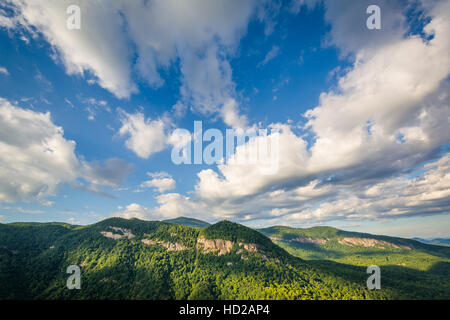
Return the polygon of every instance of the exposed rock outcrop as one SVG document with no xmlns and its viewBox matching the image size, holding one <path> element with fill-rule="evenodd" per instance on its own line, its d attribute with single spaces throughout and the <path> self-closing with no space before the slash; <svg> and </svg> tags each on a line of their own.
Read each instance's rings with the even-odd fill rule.
<svg viewBox="0 0 450 320">
<path fill-rule="evenodd" d="M 402 249 L 411 250 L 412 246 L 405 244 L 397 244 L 390 242 L 385 241 L 372 238 L 351 237 L 347 237 L 335 239 L 324 238 L 302 237 L 298 237 L 284 241 L 288 242 L 309 243 L 319 245 L 323 245 L 332 240 L 336 240 L 339 244 L 349 246 L 357 246 L 372 247 L 385 248 L 392 247 L 398 249 Z M 273 241 L 283 241 L 282 238 L 275 236 L 269 237 Z"/>
<path fill-rule="evenodd" d="M 142 239 L 141 242 L 143 242 L 145 244 L 150 246 L 151 245 L 156 245 L 157 243 L 158 242 L 148 239 Z"/>
<path fill-rule="evenodd" d="M 296 237 L 298 238 L 290 239 L 289 242 L 309 243 L 320 245 L 326 244 L 329 240 L 330 239 L 324 238 L 320 238 L 302 237 Z"/>
<path fill-rule="evenodd" d="M 299 237 L 287 240 L 285 240 L 283 241 L 292 242 L 307 243 L 311 243 L 315 244 L 320 245 L 326 244 L 330 239 L 326 238 L 320 238 L 304 237 L 300 237 L 299 235 Z M 282 241 L 284 240 L 280 237 L 276 236 L 272 236 L 269 238 L 273 241 Z"/>
<path fill-rule="evenodd" d="M 243 249 L 249 252 L 257 252 L 258 250 L 258 248 L 256 244 L 246 243 L 239 243 L 239 246 L 242 247 L 243 247 Z"/>
<path fill-rule="evenodd" d="M 121 228 L 117 227 L 108 227 L 111 229 L 117 232 L 121 232 L 119 233 L 115 233 L 108 231 L 102 231 L 100 232 L 103 236 L 116 240 L 120 239 L 125 238 L 131 239 L 135 237 L 135 235 L 131 233 L 132 232 L 128 229 Z"/>
<path fill-rule="evenodd" d="M 143 239 L 140 241 L 147 245 L 159 245 L 165 248 L 169 251 L 179 251 L 188 250 L 189 248 L 179 243 L 175 243 L 160 241 L 156 241 L 148 239 Z"/>
<path fill-rule="evenodd" d="M 204 237 L 199 237 L 197 241 L 197 248 L 202 250 L 207 253 L 211 252 L 214 253 L 218 253 L 219 256 L 225 254 L 230 253 L 233 247 L 233 242 L 228 240 L 220 239 L 211 239 L 211 240 L 203 238 Z"/>
<path fill-rule="evenodd" d="M 381 240 L 370 238 L 345 237 L 337 241 L 341 244 L 351 246 L 356 245 L 354 246 L 375 247 L 393 247 L 399 249 L 406 249 L 410 251 L 411 247 L 407 245 L 399 245 Z"/>
<path fill-rule="evenodd" d="M 230 253 L 235 243 L 231 241 L 222 239 L 206 239 L 200 236 L 197 241 L 197 248 L 202 250 L 207 253 L 217 253 L 220 257 L 220 255 L 224 255 Z M 244 243 L 240 242 L 238 244 L 240 248 L 236 253 L 240 254 L 244 251 L 251 252 L 253 253 L 258 251 L 258 248 L 256 244 L 248 243 Z"/>
</svg>

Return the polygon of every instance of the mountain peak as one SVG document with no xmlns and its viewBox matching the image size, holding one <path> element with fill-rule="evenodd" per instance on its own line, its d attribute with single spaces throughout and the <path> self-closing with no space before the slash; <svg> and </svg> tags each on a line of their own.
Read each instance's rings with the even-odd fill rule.
<svg viewBox="0 0 450 320">
<path fill-rule="evenodd" d="M 198 219 L 181 216 L 177 218 L 164 220 L 163 222 L 191 227 L 193 228 L 202 229 L 207 227 L 211 225 L 209 223 Z"/>
<path fill-rule="evenodd" d="M 275 244 L 267 237 L 258 231 L 242 225 L 240 224 L 224 220 L 201 230 L 198 237 L 209 240 L 222 240 L 231 242 L 237 244 L 245 244 L 254 246 L 260 251 L 273 256 L 283 256 L 287 253 Z"/>
</svg>

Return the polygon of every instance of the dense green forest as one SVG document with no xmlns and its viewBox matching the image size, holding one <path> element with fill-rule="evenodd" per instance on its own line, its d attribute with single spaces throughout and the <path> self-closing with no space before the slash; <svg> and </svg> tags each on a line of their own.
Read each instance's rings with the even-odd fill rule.
<svg viewBox="0 0 450 320">
<path fill-rule="evenodd" d="M 338 242 L 334 245 L 331 240 L 314 248 L 293 246 L 292 239 L 299 238 L 300 234 L 288 234 L 277 228 L 257 231 L 238 224 L 225 221 L 206 227 L 198 221 L 192 222 L 196 228 L 184 225 L 191 223 L 185 218 L 178 221 L 156 222 L 111 218 L 89 226 L 76 226 L 59 223 L 22 223 L 0 224 L 0 299 L 450 299 L 449 248 L 413 243 L 416 247 L 404 239 L 384 238 L 379 240 L 395 242 L 400 248 L 393 247 L 384 253 L 385 263 L 380 262 L 382 254 L 369 247 L 341 245 L 350 251 L 339 254 Z M 368 290 L 366 286 L 367 275 L 366 267 L 376 261 L 382 268 L 382 290 Z M 81 270 L 81 290 L 69 290 L 65 284 L 69 275 L 66 271 L 69 265 L 78 265 Z M 321 233 L 309 236 L 328 238 L 337 237 L 357 237 L 349 234 L 339 234 L 340 230 L 317 230 Z M 409 257 L 407 267 L 399 263 L 394 257 Z M 410 266 L 416 257 L 420 263 L 416 266 Z M 298 233 L 300 229 L 290 229 Z"/>
<path fill-rule="evenodd" d="M 444 265 L 450 263 L 450 248 L 448 247 L 424 244 L 414 240 L 346 231 L 330 227 L 315 227 L 306 229 L 283 227 L 273 227 L 258 230 L 268 237 L 278 245 L 297 257 L 308 260 L 330 260 L 347 264 L 363 266 L 375 265 L 382 266 L 399 266 L 416 270 L 427 271 L 439 265 Z"/>
</svg>

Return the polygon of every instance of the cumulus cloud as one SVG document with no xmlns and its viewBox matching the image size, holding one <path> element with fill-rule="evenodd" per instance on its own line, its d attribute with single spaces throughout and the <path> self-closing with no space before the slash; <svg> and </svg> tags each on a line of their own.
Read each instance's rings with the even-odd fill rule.
<svg viewBox="0 0 450 320">
<path fill-rule="evenodd" d="M 164 194 L 156 197 L 158 205 L 154 208 L 147 208 L 137 204 L 132 204 L 113 214 L 127 218 L 135 217 L 150 220 L 170 218 L 181 216 L 192 216 L 210 221 L 215 221 L 223 219 L 232 219 L 244 222 L 255 222 L 266 225 L 281 224 L 286 223 L 299 226 L 306 224 L 343 220 L 379 220 L 435 214 L 448 214 L 450 204 L 448 200 L 450 193 L 450 157 L 448 154 L 436 161 L 428 164 L 413 173 L 414 179 L 409 174 L 380 180 L 373 184 L 363 184 L 343 185 L 314 179 L 305 185 L 290 189 L 279 189 L 248 197 L 244 200 L 238 201 L 234 198 L 211 203 L 204 199 L 198 197 L 192 198 L 175 193 Z"/>
<path fill-rule="evenodd" d="M 224 103 L 220 112 L 225 123 L 226 124 L 236 129 L 243 129 L 247 128 L 248 122 L 247 117 L 239 114 L 239 107 L 235 99 L 229 98 L 231 99 L 226 100 Z"/>
<path fill-rule="evenodd" d="M 407 31 L 405 11 L 414 2 L 391 0 L 366 0 L 356 1 L 347 0 L 339 1 L 325 0 L 323 2 L 326 10 L 325 19 L 331 26 L 329 36 L 326 40 L 328 45 L 332 45 L 336 46 L 340 49 L 343 56 L 351 54 L 363 55 L 381 46 L 382 47 L 398 41 Z M 369 30 L 366 25 L 367 18 L 366 9 L 371 5 L 378 5 L 381 9 L 381 30 Z"/>
<path fill-rule="evenodd" d="M 131 93 L 136 91 L 136 86 L 131 82 L 129 60 L 131 53 L 128 48 L 126 35 L 124 31 L 124 20 L 120 18 L 119 9 L 119 3 L 113 3 L 84 1 L 80 2 L 82 13 L 82 25 L 80 30 L 70 30 L 65 27 L 68 16 L 65 9 L 74 2 L 67 0 L 42 0 L 34 1 L 10 0 L 6 2 L 15 6 L 16 16 L 11 17 L 9 27 L 21 27 L 33 34 L 37 32 L 42 34 L 57 54 L 53 56 L 64 64 L 66 71 L 69 75 L 84 75 L 92 74 L 100 86 L 114 93 L 117 97 L 122 98 L 128 97 Z"/>
<path fill-rule="evenodd" d="M 1 67 L 0 65 L 0 74 L 2 74 L 8 76 L 9 74 L 8 70 L 4 67 Z"/>
<path fill-rule="evenodd" d="M 425 28 L 426 32 L 434 34 L 434 38 L 427 43 L 418 36 L 412 36 L 379 48 L 365 61 L 357 60 L 352 70 L 340 79 L 338 90 L 321 94 L 319 106 L 305 113 L 309 121 L 307 126 L 315 136 L 315 142 L 309 149 L 306 142 L 292 134 L 289 127 L 284 126 L 284 132 L 280 137 L 280 170 L 279 176 L 285 179 L 289 176 L 302 178 L 323 173 L 345 170 L 342 174 L 349 174 L 348 169 L 358 170 L 360 165 L 375 175 L 381 171 L 397 172 L 421 161 L 435 148 L 448 141 L 448 117 L 439 119 L 442 114 L 449 111 L 448 86 L 444 81 L 450 72 L 450 46 L 448 34 L 449 26 L 448 19 L 442 19 L 450 14 L 448 6 L 435 11 L 438 16 Z M 229 190 L 237 190 L 239 185 L 256 190 L 272 184 L 272 178 L 253 179 L 254 173 L 250 170 L 224 166 L 218 166 L 227 183 L 234 184 Z M 243 181 L 259 181 L 259 188 L 252 187 Z M 201 172 L 199 186 L 202 186 L 202 176 L 209 176 Z M 400 144 L 398 136 L 405 138 Z M 436 132 L 437 127 L 442 131 Z"/>
<path fill-rule="evenodd" d="M 291 12 L 296 13 L 304 6 L 312 9 L 316 3 L 323 3 L 330 31 L 325 43 L 339 48 L 342 58 L 350 57 L 351 67 L 339 79 L 337 87 L 321 94 L 318 105 L 304 114 L 308 122 L 301 132 L 313 138 L 307 139 L 288 124 L 272 124 L 279 128 L 279 165 L 277 175 L 262 175 L 256 166 L 228 163 L 219 165 L 216 170 L 201 170 L 191 198 L 173 192 L 156 196 L 158 206 L 148 209 L 135 203 L 116 213 L 127 217 L 164 217 L 193 214 L 199 217 L 235 218 L 240 220 L 277 219 L 304 221 L 325 221 L 335 219 L 382 218 L 448 212 L 448 178 L 448 157 L 444 156 L 416 179 L 409 178 L 404 171 L 438 157 L 442 146 L 448 143 L 450 136 L 448 118 L 450 102 L 448 77 L 450 73 L 450 3 L 446 1 L 423 1 L 423 15 L 429 17 L 422 34 L 410 33 L 402 1 L 292 1 Z M 41 32 L 54 49 L 69 74 L 89 74 L 103 87 L 119 97 L 127 97 L 137 88 L 131 75 L 134 71 L 154 88 L 164 85 L 164 75 L 173 63 L 178 63 L 181 72 L 180 99 L 177 110 L 191 109 L 202 114 L 219 114 L 227 125 L 244 128 L 249 120 L 241 114 L 229 60 L 235 54 L 240 38 L 245 34 L 248 23 L 254 14 L 266 24 L 266 35 L 274 31 L 282 1 L 216 1 L 198 0 L 188 4 L 177 1 L 147 1 L 81 2 L 86 11 L 82 31 L 69 31 L 62 28 L 67 1 L 37 1 L 7 0 L 17 7 L 17 16 L 8 19 L 0 13 L 0 25 L 9 28 L 23 28 L 32 33 Z M 126 146 L 140 157 L 147 158 L 171 144 L 185 144 L 191 137 L 169 134 L 167 120 L 146 118 L 143 113 L 129 114 L 122 111 L 122 126 L 118 134 L 126 137 Z M 15 193 L 30 197 L 51 193 L 60 182 L 74 179 L 65 176 L 71 169 L 55 173 L 55 182 L 43 184 L 36 178 L 27 184 L 29 177 L 19 177 L 18 184 L 4 189 L 15 191 L 7 196 L 12 200 Z M 382 30 L 367 30 L 365 9 L 370 4 L 378 4 L 382 9 Z M 68 151 L 60 159 L 73 158 L 74 143 L 67 141 L 59 134 L 52 133 Z M 244 154 L 255 148 L 255 139 L 235 151 Z M 116 21 L 112 24 L 98 25 L 98 21 Z M 90 178 L 91 183 L 102 182 L 101 178 Z M 138 58 L 135 63 L 129 58 L 134 54 Z M 42 138 L 35 143 L 41 148 Z"/>
<path fill-rule="evenodd" d="M 164 193 L 166 194 L 161 194 L 155 197 L 158 206 L 154 208 L 150 208 L 134 203 L 129 205 L 124 208 L 119 208 L 119 211 L 113 213 L 112 216 L 122 217 L 128 219 L 133 218 L 137 218 L 145 220 L 158 220 L 171 218 L 175 218 L 181 216 L 194 216 L 203 219 L 209 220 L 212 216 L 211 208 L 210 208 L 204 203 L 198 202 L 194 199 L 175 193 Z"/>
<path fill-rule="evenodd" d="M 221 108 L 231 99 L 237 100 L 230 66 L 228 60 L 234 54 L 240 39 L 245 33 L 249 21 L 261 4 L 257 1 L 220 0 L 216 1 L 197 0 L 186 3 L 175 0 L 159 1 L 140 0 L 136 1 L 91 1 L 83 0 L 78 2 L 81 9 L 81 30 L 70 30 L 65 27 L 67 17 L 66 8 L 73 3 L 69 0 L 38 0 L 30 2 L 23 0 L 7 0 L 6 4 L 14 11 L 15 15 L 9 17 L 4 11 L 0 12 L 0 26 L 35 35 L 42 34 L 55 51 L 54 57 L 63 63 L 68 74 L 85 76 L 90 82 L 94 81 L 120 98 L 126 98 L 137 91 L 136 81 L 142 79 L 156 89 L 164 84 L 164 74 L 172 63 L 179 63 L 181 70 L 181 102 L 190 106 L 192 110 L 205 114 L 220 113 Z M 238 108 L 233 109 L 239 117 Z"/>
<path fill-rule="evenodd" d="M 41 199 L 48 195 L 54 194 L 57 186 L 61 183 L 75 180 L 78 162 L 74 152 L 75 146 L 75 141 L 66 140 L 63 135 L 63 129 L 53 124 L 50 117 L 50 113 L 39 113 L 29 110 L 22 109 L 12 105 L 6 99 L 0 99 L 0 201 L 13 202 L 24 200 Z"/>
<path fill-rule="evenodd" d="M 218 165 L 217 171 L 210 169 L 199 172 L 193 198 L 189 199 L 190 206 L 186 205 L 187 198 L 172 196 L 172 208 L 193 208 L 192 212 L 202 212 L 203 205 L 210 207 L 211 216 L 243 220 L 278 219 L 301 221 L 327 221 L 335 219 L 369 219 L 394 218 L 419 214 L 434 214 L 448 212 L 448 156 L 444 155 L 435 165 L 440 169 L 425 168 L 417 179 L 410 179 L 404 172 L 425 162 L 439 158 L 440 150 L 450 139 L 449 123 L 450 105 L 448 77 L 450 73 L 450 2 L 438 1 L 425 12 L 431 19 L 422 31 L 426 36 L 402 33 L 396 28 L 405 21 L 403 16 L 389 22 L 390 17 L 388 12 L 386 27 L 390 40 L 373 46 L 363 41 L 360 45 L 340 41 L 341 33 L 330 33 L 334 44 L 354 54 L 353 67 L 340 77 L 337 88 L 321 94 L 318 106 L 305 113 L 307 123 L 303 130 L 314 138 L 308 140 L 296 134 L 290 125 L 279 124 L 279 169 L 276 175 L 263 175 L 255 166 L 230 163 Z M 338 14 L 328 14 L 333 28 L 339 29 L 342 22 Z M 235 154 L 254 148 L 255 140 L 246 143 L 248 148 L 237 149 Z M 375 197 L 377 188 L 384 191 Z M 161 202 L 160 208 L 166 207 L 167 203 Z M 348 14 L 355 14 L 351 9 Z M 359 191 L 366 190 L 366 195 Z"/>
<path fill-rule="evenodd" d="M 149 118 L 145 118 L 144 114 L 140 112 L 136 112 L 135 114 L 130 114 L 120 109 L 122 126 L 119 130 L 119 135 L 128 137 L 125 143 L 126 147 L 136 153 L 140 158 L 148 158 L 153 154 L 162 150 L 167 146 L 168 138 L 166 131 L 167 124 L 165 123 L 163 119 L 157 119 L 153 120 Z"/>
<path fill-rule="evenodd" d="M 204 55 L 200 56 L 194 52 L 187 52 L 181 63 L 181 69 L 183 73 L 183 83 L 181 88 L 182 100 L 184 104 L 190 105 L 192 110 L 204 115 L 209 115 L 219 113 L 227 126 L 240 127 L 247 125 L 247 118 L 239 113 L 239 105 L 236 96 L 235 89 L 235 85 L 232 79 L 232 72 L 228 61 L 220 58 L 219 48 L 213 46 L 207 49 Z M 232 122 L 235 118 L 239 122 Z"/>
<path fill-rule="evenodd" d="M 149 180 L 144 181 L 140 186 L 142 188 L 155 188 L 159 191 L 157 192 L 163 193 L 163 192 L 175 189 L 176 185 L 176 181 L 173 179 L 171 175 L 165 172 L 158 172 L 154 173 L 148 172 L 147 175 L 152 178 Z"/>
<path fill-rule="evenodd" d="M 309 208 L 300 212 L 293 213 L 287 217 L 287 221 L 295 221 L 299 223 L 306 221 L 313 221 L 317 222 L 343 219 L 350 220 L 363 220 L 386 219 L 402 217 L 420 216 L 432 214 L 448 214 L 450 207 L 449 197 L 450 193 L 450 158 L 448 154 L 435 162 L 425 165 L 425 173 L 414 178 L 404 176 L 392 178 L 360 189 L 354 188 L 349 190 L 343 189 L 332 200 L 322 203 L 316 208 Z"/>
<path fill-rule="evenodd" d="M 135 203 L 134 203 L 127 206 L 119 211 L 112 214 L 112 216 L 125 218 L 126 219 L 137 218 L 143 220 L 154 220 L 158 218 L 159 217 L 152 217 L 151 212 L 151 210 L 145 207 Z"/>
<path fill-rule="evenodd" d="M 59 185 L 65 183 L 76 184 L 79 177 L 94 186 L 104 186 L 117 187 L 122 183 L 133 167 L 119 159 L 107 159 L 103 165 L 97 162 L 90 163 L 78 158 L 75 152 L 76 142 L 65 139 L 63 129 L 53 123 L 49 112 L 43 113 L 21 108 L 12 104 L 6 100 L 0 97 L 0 202 L 39 201 L 44 205 L 52 203 L 45 198 L 56 193 Z"/>
<path fill-rule="evenodd" d="M 353 69 L 340 79 L 337 90 L 321 94 L 319 106 L 305 113 L 309 120 L 308 125 L 316 136 L 316 142 L 311 148 L 311 163 L 318 171 L 330 168 L 336 169 L 354 166 L 371 163 L 375 165 L 372 169 L 398 171 L 423 159 L 432 150 L 448 140 L 448 129 L 445 129 L 448 119 L 438 119 L 437 115 L 449 110 L 447 92 L 449 83 L 444 83 L 450 72 L 450 56 L 449 25 L 450 6 L 446 4 L 431 12 L 433 18 L 423 31 L 435 37 L 427 43 L 419 36 L 410 36 L 406 38 L 398 38 L 396 42 L 390 43 L 372 50 L 370 54 L 364 54 L 364 58 L 356 60 Z M 437 127 L 431 129 L 430 122 L 436 123 Z M 443 129 L 439 133 L 434 130 L 437 128 Z M 433 96 L 439 96 L 440 102 Z M 403 138 L 400 144 L 399 137 Z"/>
</svg>

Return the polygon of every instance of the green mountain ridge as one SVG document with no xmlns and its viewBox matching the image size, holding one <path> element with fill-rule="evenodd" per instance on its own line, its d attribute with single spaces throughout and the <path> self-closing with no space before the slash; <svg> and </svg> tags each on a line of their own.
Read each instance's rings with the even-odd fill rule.
<svg viewBox="0 0 450 320">
<path fill-rule="evenodd" d="M 223 221 L 202 229 L 161 221 L 145 221 L 133 219 L 110 218 L 88 226 L 76 226 L 60 223 L 24 223 L 0 224 L 0 299 L 406 299 L 450 299 L 448 264 L 443 256 L 432 256 L 440 259 L 433 270 L 418 270 L 401 266 L 385 265 L 382 270 L 382 290 L 367 290 L 366 285 L 366 265 L 362 265 L 325 260 L 311 260 L 289 254 L 291 249 L 271 240 L 263 234 L 268 230 L 257 231 L 229 221 Z M 69 275 L 65 272 L 70 264 L 81 267 L 81 290 L 68 290 L 65 284 Z M 319 232 L 323 237 L 328 232 Z"/>
<path fill-rule="evenodd" d="M 405 267 L 417 270 L 426 271 L 431 269 L 436 265 L 448 265 L 450 261 L 450 248 L 422 243 L 415 240 L 356 232 L 345 231 L 330 227 L 316 227 L 304 229 L 277 226 L 258 230 L 292 255 L 307 260 L 327 260 L 342 263 L 363 266 L 373 265 L 386 266 L 392 265 Z"/>
<path fill-rule="evenodd" d="M 207 227 L 211 225 L 210 223 L 200 220 L 192 218 L 184 217 L 177 217 L 179 218 L 163 220 L 163 222 L 187 226 L 190 227 L 202 229 Z"/>
<path fill-rule="evenodd" d="M 446 246 L 450 246 L 450 238 L 432 238 L 428 239 L 418 238 L 412 238 L 412 240 L 414 240 L 427 244 L 437 245 Z"/>
</svg>

